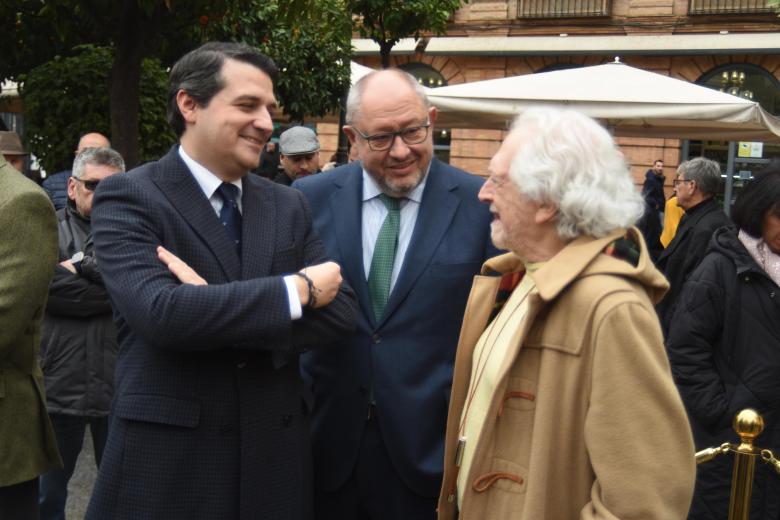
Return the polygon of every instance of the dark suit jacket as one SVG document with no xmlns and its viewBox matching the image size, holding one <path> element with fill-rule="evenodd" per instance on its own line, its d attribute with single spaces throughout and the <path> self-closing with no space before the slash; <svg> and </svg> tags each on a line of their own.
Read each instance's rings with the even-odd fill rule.
<svg viewBox="0 0 780 520">
<path fill-rule="evenodd" d="M 304 377 L 315 393 L 313 432 L 316 486 L 334 491 L 349 477 L 357 458 L 372 387 L 384 442 L 401 478 L 418 494 L 430 497 L 438 495 L 443 465 L 443 446 L 454 359 L 464 309 L 474 275 L 478 273 L 484 260 L 497 253 L 490 241 L 490 214 L 486 205 L 479 204 L 477 194 L 483 180 L 435 160 L 429 172 L 419 212 L 403 268 L 392 291 L 383 317 L 376 323 L 372 313 L 363 262 L 361 234 L 362 208 L 362 167 L 358 161 L 299 181 L 292 185 L 305 193 L 312 207 L 315 225 L 330 255 L 342 266 L 346 279 L 355 290 L 361 307 L 357 331 L 340 349 L 308 353 L 301 358 Z"/>
<path fill-rule="evenodd" d="M 713 197 L 704 201 L 684 213 L 674 238 L 660 255 L 656 263 L 658 269 L 662 271 L 670 283 L 670 289 L 656 307 L 665 337 L 667 337 L 674 306 L 679 296 L 685 281 L 692 272 L 699 264 L 704 257 L 709 243 L 714 233 L 719 228 L 732 223 Z"/>
<path fill-rule="evenodd" d="M 334 341 L 353 329 L 354 294 L 345 286 L 332 304 L 320 310 L 305 310 L 303 319 L 291 322 L 282 275 L 325 260 L 324 250 L 312 227 L 308 206 L 298 192 L 253 175 L 243 177 L 243 224 L 241 260 L 213 209 L 175 149 L 160 160 L 102 181 L 95 195 L 92 219 L 96 252 L 115 313 L 120 342 L 116 386 L 109 436 L 87 519 L 301 519 L 311 517 L 310 453 L 308 413 L 296 355 L 305 347 Z M 208 287 L 180 284 L 156 257 L 158 243 L 171 250 L 209 282 Z"/>
</svg>

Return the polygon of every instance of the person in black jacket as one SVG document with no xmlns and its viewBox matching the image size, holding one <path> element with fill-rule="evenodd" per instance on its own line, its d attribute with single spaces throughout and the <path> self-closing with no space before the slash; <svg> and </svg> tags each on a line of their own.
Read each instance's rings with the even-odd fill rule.
<svg viewBox="0 0 780 520">
<path fill-rule="evenodd" d="M 765 430 L 756 441 L 758 446 L 780 452 L 780 169 L 762 175 L 741 193 L 734 208 L 733 217 L 738 229 L 726 226 L 716 232 L 704 259 L 685 284 L 671 323 L 667 345 L 674 377 L 687 408 L 697 449 L 715 446 L 727 441 L 739 442 L 731 427 L 734 416 L 743 409 L 752 407 L 765 417 Z M 732 460 L 724 456 L 699 466 L 696 489 L 689 520 L 725 519 L 728 511 Z M 777 520 L 780 516 L 780 476 L 765 464 L 757 462 L 750 520 Z"/>
<path fill-rule="evenodd" d="M 717 192 L 720 184 L 720 167 L 717 162 L 701 157 L 697 157 L 679 165 L 674 185 L 678 199 L 678 205 L 685 210 L 674 238 L 656 260 L 656 267 L 663 272 L 670 284 L 670 289 L 656 307 L 665 337 L 668 337 L 668 329 L 674 306 L 686 279 L 702 260 L 715 230 L 730 223 L 726 214 L 719 206 L 714 196 Z"/>
<path fill-rule="evenodd" d="M 645 202 L 645 211 L 640 221 L 637 225 L 644 237 L 653 259 L 655 260 L 663 249 L 660 242 L 666 199 L 664 190 L 665 178 L 663 171 L 664 164 L 662 159 L 658 159 L 653 163 L 653 167 L 646 172 L 642 192 L 642 196 Z"/>
<path fill-rule="evenodd" d="M 125 169 L 123 158 L 113 148 L 89 148 L 77 155 L 73 165 L 73 174 L 68 180 L 68 204 L 57 211 L 59 263 L 56 267 L 43 322 L 41 349 L 41 365 L 44 375 L 48 411 L 53 424 L 64 467 L 46 472 L 40 480 L 40 520 L 63 519 L 67 496 L 67 487 L 83 443 L 86 425 L 90 426 L 96 461 L 99 466 L 107 435 L 108 419 L 114 384 L 114 370 L 118 348 L 116 329 L 112 321 L 112 310 L 92 246 L 90 217 L 94 190 L 101 180 Z"/>
</svg>

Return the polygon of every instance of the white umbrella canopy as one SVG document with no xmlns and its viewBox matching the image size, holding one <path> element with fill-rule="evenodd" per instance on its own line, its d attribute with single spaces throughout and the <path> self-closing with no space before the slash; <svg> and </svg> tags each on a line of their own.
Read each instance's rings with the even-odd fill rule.
<svg viewBox="0 0 780 520">
<path fill-rule="evenodd" d="M 369 73 L 374 71 L 374 69 L 365 66 L 353 61 L 350 62 L 351 74 L 351 85 L 353 85 L 361 78 Z"/>
<path fill-rule="evenodd" d="M 602 121 L 616 136 L 654 137 L 780 142 L 780 119 L 766 112 L 755 102 L 697 85 L 616 62 L 608 64 L 461 84 L 429 90 L 429 99 L 439 110 L 438 127 L 506 129 L 516 115 L 533 106 L 563 106 L 573 108 Z"/>
</svg>

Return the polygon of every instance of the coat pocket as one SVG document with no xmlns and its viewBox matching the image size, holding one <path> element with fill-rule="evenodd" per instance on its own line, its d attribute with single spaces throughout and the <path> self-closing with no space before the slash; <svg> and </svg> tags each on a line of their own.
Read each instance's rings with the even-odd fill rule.
<svg viewBox="0 0 780 520">
<path fill-rule="evenodd" d="M 200 404 L 192 401 L 178 399 L 167 396 L 144 394 L 131 394 L 120 397 L 115 404 L 113 412 L 116 416 L 125 419 L 184 427 L 195 428 L 200 423 Z"/>
</svg>

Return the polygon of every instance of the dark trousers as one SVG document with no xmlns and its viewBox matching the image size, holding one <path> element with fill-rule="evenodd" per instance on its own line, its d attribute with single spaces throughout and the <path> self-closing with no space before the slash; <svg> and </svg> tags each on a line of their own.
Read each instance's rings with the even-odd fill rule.
<svg viewBox="0 0 780 520">
<path fill-rule="evenodd" d="M 386 449 L 377 419 L 367 421 L 356 466 L 350 479 L 337 492 L 315 491 L 315 520 L 434 520 L 436 516 L 437 497 L 424 497 L 413 492 L 402 480 L 396 471 Z"/>
<path fill-rule="evenodd" d="M 38 505 L 37 501 L 38 491 L 38 479 L 36 478 L 31 480 L 8 486 L 0 486 L 0 520 L 38 520 Z"/>
<path fill-rule="evenodd" d="M 96 463 L 99 466 L 103 451 L 106 442 L 108 429 L 108 417 L 89 417 L 61 414 L 50 414 L 56 437 L 57 443 L 63 462 L 63 468 L 49 471 L 40 477 L 40 491 L 39 500 L 41 520 L 64 520 L 69 481 L 74 471 L 77 460 L 82 448 L 86 428 L 88 424 L 92 437 Z"/>
</svg>

